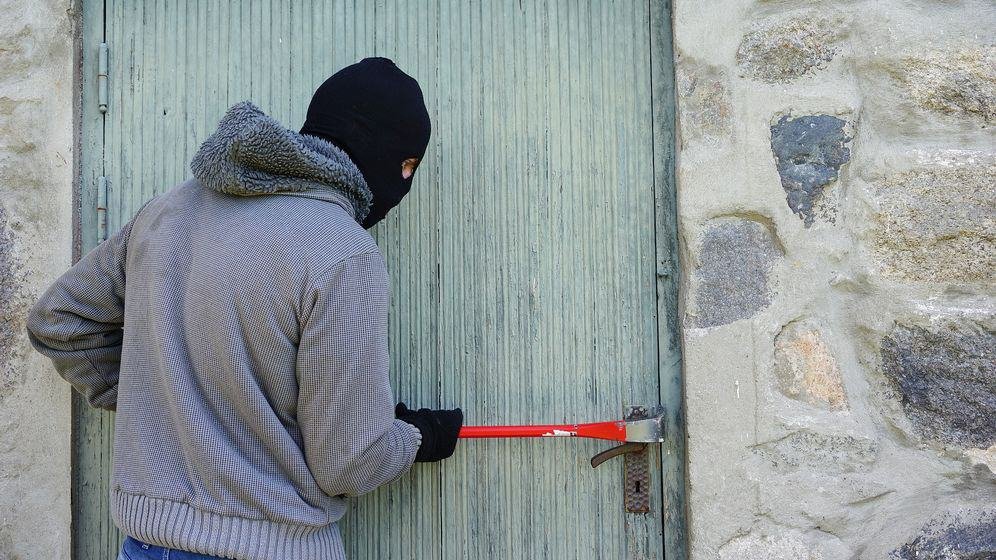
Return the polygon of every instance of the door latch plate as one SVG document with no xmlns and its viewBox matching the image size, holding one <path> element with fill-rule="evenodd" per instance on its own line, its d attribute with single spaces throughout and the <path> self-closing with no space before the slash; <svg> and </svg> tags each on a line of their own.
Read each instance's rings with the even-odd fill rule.
<svg viewBox="0 0 996 560">
<path fill-rule="evenodd" d="M 650 513 L 650 475 L 648 446 L 643 446 L 642 449 L 635 450 L 625 453 L 624 458 L 625 462 L 624 469 L 624 500 L 625 508 L 628 513 Z M 626 410 L 625 421 L 647 419 L 652 412 L 644 406 L 631 406 Z"/>
</svg>

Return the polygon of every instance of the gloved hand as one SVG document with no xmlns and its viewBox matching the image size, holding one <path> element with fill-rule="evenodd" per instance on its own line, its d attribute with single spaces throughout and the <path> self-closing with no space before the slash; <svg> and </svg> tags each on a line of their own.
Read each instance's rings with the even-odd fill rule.
<svg viewBox="0 0 996 560">
<path fill-rule="evenodd" d="M 421 433 L 421 444 L 415 457 L 415 462 L 435 462 L 449 457 L 453 454 L 457 441 L 459 432 L 463 422 L 463 414 L 460 408 L 449 410 L 431 410 L 427 408 L 417 410 L 410 410 L 403 402 L 397 404 L 395 412 L 397 418 L 415 426 Z"/>
</svg>

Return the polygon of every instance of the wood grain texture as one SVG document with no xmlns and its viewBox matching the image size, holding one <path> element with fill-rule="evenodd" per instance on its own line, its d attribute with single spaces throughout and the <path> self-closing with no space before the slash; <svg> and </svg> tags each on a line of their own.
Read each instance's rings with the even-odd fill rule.
<svg viewBox="0 0 996 560">
<path fill-rule="evenodd" d="M 301 126 L 311 93 L 330 73 L 365 56 L 388 56 L 420 81 L 432 116 L 434 135 L 409 197 L 373 231 L 389 265 L 393 290 L 390 328 L 393 382 L 399 397 L 414 406 L 461 406 L 471 423 L 567 422 L 621 416 L 624 405 L 663 401 L 675 407 L 675 332 L 670 287 L 658 274 L 673 252 L 673 122 L 663 89 L 672 70 L 665 1 L 327 0 L 320 2 L 137 2 L 106 0 L 111 95 L 106 121 L 84 117 L 84 132 L 101 141 L 83 145 L 87 169 L 103 169 L 110 181 L 108 230 L 115 231 L 148 199 L 189 176 L 188 160 L 230 104 L 248 98 L 293 130 Z M 452 460 L 415 467 L 411 475 L 356 501 L 341 524 L 350 559 L 550 558 L 577 559 L 664 558 L 663 498 L 674 504 L 676 448 L 651 452 L 671 485 L 654 495 L 650 516 L 623 513 L 621 459 L 592 470 L 586 461 L 608 443 L 578 440 L 480 441 L 461 442 Z M 120 538 L 105 515 L 113 417 L 80 410 L 78 432 L 77 559 L 112 558 Z M 89 3 L 88 34 L 98 36 L 100 3 Z M 93 198 L 83 193 L 84 228 L 92 226 Z M 84 49 L 95 58 L 97 40 L 89 38 Z M 93 248 L 96 237 L 84 231 L 85 249 Z M 655 468 L 653 484 L 661 489 L 662 476 Z M 90 88 L 96 67 L 85 69 Z M 97 113 L 93 102 L 83 115 Z"/>
</svg>

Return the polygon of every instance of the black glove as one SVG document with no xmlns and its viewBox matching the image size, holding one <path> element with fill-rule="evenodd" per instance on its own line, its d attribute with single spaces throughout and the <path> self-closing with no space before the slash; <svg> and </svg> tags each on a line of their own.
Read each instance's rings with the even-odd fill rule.
<svg viewBox="0 0 996 560">
<path fill-rule="evenodd" d="M 453 454 L 457 441 L 459 432 L 463 422 L 463 414 L 460 408 L 449 410 L 432 410 L 425 408 L 417 410 L 411 410 L 403 403 L 399 403 L 396 407 L 395 413 L 397 418 L 415 426 L 421 433 L 421 444 L 413 461 L 418 462 L 435 462 L 449 457 Z"/>
</svg>

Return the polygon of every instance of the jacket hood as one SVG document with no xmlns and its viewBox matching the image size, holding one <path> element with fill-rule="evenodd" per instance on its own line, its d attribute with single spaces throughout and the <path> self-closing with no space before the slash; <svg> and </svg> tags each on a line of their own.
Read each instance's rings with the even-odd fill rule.
<svg viewBox="0 0 996 560">
<path fill-rule="evenodd" d="M 223 116 L 216 129 L 201 145 L 190 162 L 190 168 L 195 178 L 206 188 L 233 195 L 252 196 L 280 193 L 294 193 L 321 199 L 328 195 L 341 195 L 351 203 L 355 220 L 362 223 L 370 210 L 372 195 L 361 172 L 344 151 L 325 139 L 286 128 L 250 101 L 245 100 L 232 105 Z"/>
</svg>

